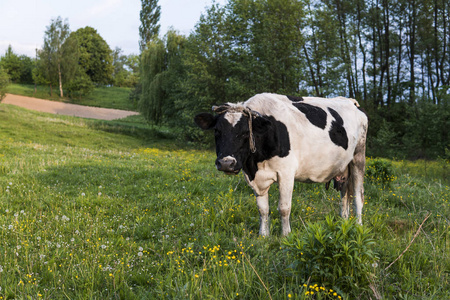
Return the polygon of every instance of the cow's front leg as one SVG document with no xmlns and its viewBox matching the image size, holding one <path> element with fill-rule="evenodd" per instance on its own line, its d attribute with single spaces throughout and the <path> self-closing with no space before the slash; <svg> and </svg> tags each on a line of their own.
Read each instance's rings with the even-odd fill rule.
<svg viewBox="0 0 450 300">
<path fill-rule="evenodd" d="M 278 206 L 278 210 L 280 214 L 281 219 L 282 235 L 284 236 L 288 235 L 291 231 L 290 222 L 290 214 L 291 210 L 292 196 L 294 184 L 294 177 L 288 177 L 286 178 L 280 177 L 279 180 L 280 198 Z"/>
<path fill-rule="evenodd" d="M 260 196 L 256 196 L 257 205 L 259 210 L 260 216 L 260 227 L 259 232 L 260 236 L 269 236 L 269 203 L 268 194 L 267 194 Z"/>
</svg>

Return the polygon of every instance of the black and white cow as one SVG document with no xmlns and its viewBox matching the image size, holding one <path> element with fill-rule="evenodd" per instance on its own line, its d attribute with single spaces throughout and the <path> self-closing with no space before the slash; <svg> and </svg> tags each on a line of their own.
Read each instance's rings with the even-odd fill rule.
<svg viewBox="0 0 450 300">
<path fill-rule="evenodd" d="M 355 100 L 341 97 L 330 99 L 311 97 L 292 97 L 274 94 L 265 93 L 256 95 L 243 103 L 234 104 L 230 103 L 213 107 L 215 114 L 202 113 L 195 116 L 195 122 L 202 129 L 214 129 L 217 155 L 216 168 L 228 174 L 237 174 L 242 169 L 248 183 L 254 190 L 260 214 L 260 235 L 265 236 L 269 235 L 269 208 L 268 191 L 273 182 L 279 182 L 280 197 L 278 208 L 281 216 L 282 234 L 286 235 L 291 231 L 289 219 L 294 181 L 328 183 L 334 179 L 335 187 L 341 192 L 341 217 L 348 218 L 350 212 L 349 199 L 354 197 L 354 207 L 358 222 L 362 223 L 361 217 L 364 200 L 363 182 L 365 166 L 365 146 L 368 120 Z"/>
</svg>

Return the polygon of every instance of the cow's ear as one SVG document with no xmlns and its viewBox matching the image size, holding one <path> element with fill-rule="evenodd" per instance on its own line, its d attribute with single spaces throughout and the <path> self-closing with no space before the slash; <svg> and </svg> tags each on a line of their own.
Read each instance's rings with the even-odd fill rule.
<svg viewBox="0 0 450 300">
<path fill-rule="evenodd" d="M 208 113 L 200 113 L 194 117 L 194 120 L 195 122 L 201 129 L 206 130 L 210 129 L 214 127 L 216 123 L 216 119 L 212 114 Z"/>
<path fill-rule="evenodd" d="M 268 119 L 262 116 L 259 116 L 254 119 L 253 120 L 253 130 L 256 134 L 257 133 L 263 134 L 267 132 L 272 125 L 272 122 Z"/>
</svg>

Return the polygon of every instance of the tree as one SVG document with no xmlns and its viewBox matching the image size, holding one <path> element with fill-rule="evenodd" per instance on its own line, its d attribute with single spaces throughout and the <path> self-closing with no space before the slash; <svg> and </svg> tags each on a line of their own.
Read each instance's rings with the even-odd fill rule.
<svg viewBox="0 0 450 300">
<path fill-rule="evenodd" d="M 22 70 L 21 71 L 22 68 L 20 60 L 18 55 L 13 52 L 11 45 L 9 45 L 7 50 L 5 54 L 0 60 L 0 64 L 8 75 L 11 81 L 14 82 L 19 82 L 21 76 Z"/>
<path fill-rule="evenodd" d="M 121 48 L 117 47 L 113 52 L 113 64 L 114 68 L 113 77 L 113 83 L 115 86 L 126 87 L 134 87 L 137 83 L 138 79 L 139 65 L 139 57 L 135 55 L 131 55 L 127 56 L 123 54 Z"/>
<path fill-rule="evenodd" d="M 100 84 L 111 84 L 113 80 L 112 76 L 114 71 L 112 51 L 107 43 L 97 32 L 94 28 L 87 26 L 87 27 L 78 29 L 77 31 L 71 33 L 71 38 L 77 39 L 79 57 L 78 64 L 90 78 L 93 83 Z"/>
<path fill-rule="evenodd" d="M 141 54 L 141 84 L 142 90 L 139 102 L 139 109 L 143 116 L 149 121 L 155 124 L 159 124 L 168 120 L 174 111 L 174 104 L 175 100 L 173 96 L 177 90 L 176 86 L 179 82 L 182 72 L 180 69 L 181 64 L 180 60 L 185 38 L 170 30 L 166 35 L 164 39 L 155 38 L 150 42 Z"/>
<path fill-rule="evenodd" d="M 141 24 L 139 28 L 140 39 L 139 41 L 140 51 L 142 52 L 146 46 L 153 38 L 158 36 L 160 28 L 160 26 L 158 23 L 160 19 L 161 8 L 158 4 L 158 0 L 141 0 L 142 7 L 140 13 L 140 18 Z"/>
<path fill-rule="evenodd" d="M 14 53 L 10 44 L 4 56 L 0 58 L 0 64 L 4 69 L 9 76 L 10 80 L 15 83 L 32 83 L 32 71 L 34 64 L 31 58 L 25 55 L 20 56 Z"/>
<path fill-rule="evenodd" d="M 44 51 L 48 51 L 49 67 L 52 73 L 56 72 L 58 79 L 60 94 L 61 98 L 63 95 L 62 77 L 63 69 L 62 65 L 66 63 L 66 59 L 70 60 L 70 54 L 66 52 L 69 49 L 61 49 L 65 41 L 69 36 L 70 32 L 69 25 L 67 19 L 63 22 L 60 16 L 56 19 L 52 19 L 51 24 L 47 28 L 44 39 Z"/>
<path fill-rule="evenodd" d="M 75 78 L 68 83 L 67 87 L 67 91 L 68 91 L 71 98 L 76 98 L 74 97 L 78 96 L 80 100 L 82 97 L 87 95 L 93 91 L 94 90 L 94 86 L 88 75 L 80 68 L 77 71 Z"/>
<path fill-rule="evenodd" d="M 58 83 L 61 98 L 64 96 L 63 89 L 63 81 L 67 82 L 71 79 L 77 66 L 76 56 L 77 50 L 72 40 L 68 40 L 70 32 L 68 21 L 62 21 L 61 16 L 55 19 L 52 19 L 50 24 L 45 32 L 43 48 L 38 51 L 39 62 L 37 64 L 37 69 L 34 73 L 33 76 L 37 83 L 46 84 L 50 84 L 51 95 L 52 93 L 52 85 Z"/>
<path fill-rule="evenodd" d="M 301 59 L 298 55 L 298 49 L 302 49 L 303 39 L 301 31 L 303 13 L 302 2 L 291 0 L 259 0 L 255 1 L 233 0 L 223 7 L 217 4 L 212 5 L 201 18 L 194 31 L 187 40 L 183 61 L 186 78 L 182 76 L 183 100 L 176 102 L 176 107 L 186 115 L 182 122 L 186 124 L 188 119 L 199 110 L 210 109 L 211 105 L 239 99 L 245 99 L 258 92 L 274 92 L 292 94 L 298 93 L 301 77 L 299 70 L 301 65 Z"/>
<path fill-rule="evenodd" d="M 6 92 L 5 90 L 7 86 L 9 83 L 9 77 L 6 71 L 0 65 L 0 102 L 4 97 Z"/>
<path fill-rule="evenodd" d="M 304 81 L 305 89 L 310 90 L 313 95 L 321 97 L 336 93 L 336 89 L 341 90 L 343 85 L 340 74 L 344 73 L 342 66 L 342 61 L 339 54 L 340 52 L 339 41 L 338 26 L 335 25 L 335 20 L 332 9 L 323 5 L 308 3 L 307 15 L 305 25 L 305 43 L 298 55 L 302 55 L 305 59 Z"/>
</svg>

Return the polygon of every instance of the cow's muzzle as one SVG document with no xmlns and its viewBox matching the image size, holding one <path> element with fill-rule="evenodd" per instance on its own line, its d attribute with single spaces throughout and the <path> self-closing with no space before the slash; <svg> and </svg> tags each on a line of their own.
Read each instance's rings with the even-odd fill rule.
<svg viewBox="0 0 450 300">
<path fill-rule="evenodd" d="M 219 159 L 216 160 L 216 168 L 220 171 L 222 171 L 229 175 L 235 175 L 239 173 L 240 169 L 235 169 L 237 162 L 235 158 L 230 156 L 229 156 Z"/>
</svg>

